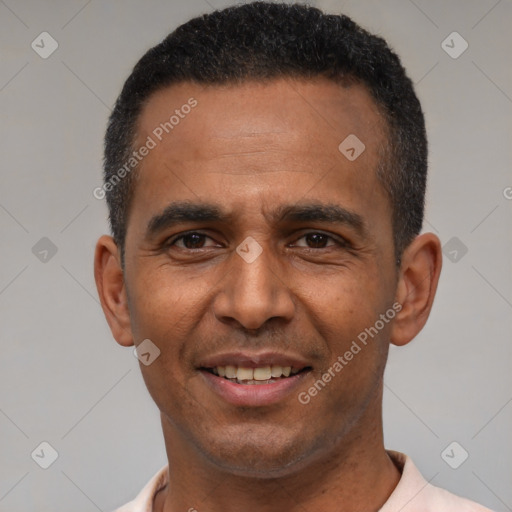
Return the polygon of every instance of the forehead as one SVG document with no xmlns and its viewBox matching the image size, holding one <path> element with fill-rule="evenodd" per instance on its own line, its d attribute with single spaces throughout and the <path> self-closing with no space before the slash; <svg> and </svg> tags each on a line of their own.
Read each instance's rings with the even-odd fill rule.
<svg viewBox="0 0 512 512">
<path fill-rule="evenodd" d="M 221 144 L 229 139 L 249 138 L 245 143 L 251 146 L 251 138 L 257 145 L 266 134 L 268 142 L 295 139 L 306 134 L 313 144 L 308 144 L 308 149 L 337 150 L 340 137 L 350 134 L 359 135 L 359 138 L 378 137 L 384 134 L 386 125 L 375 102 L 366 88 L 358 84 L 343 86 L 323 78 L 311 80 L 280 79 L 264 82 L 253 81 L 236 84 L 203 86 L 191 83 L 181 83 L 159 90 L 150 97 L 141 113 L 138 124 L 139 140 L 151 135 L 159 145 L 174 145 L 178 150 L 183 142 L 194 142 L 196 154 L 209 153 L 209 144 Z M 317 144 L 327 136 L 327 140 L 321 145 Z M 187 105 L 198 103 L 192 109 Z"/>
<path fill-rule="evenodd" d="M 332 202 L 340 200 L 347 206 L 371 207 L 378 195 L 380 202 L 384 197 L 382 187 L 375 181 L 381 150 L 386 143 L 386 124 L 369 92 L 361 85 L 341 86 L 325 79 L 306 81 L 281 79 L 265 83 L 249 82 L 243 84 L 206 86 L 184 82 L 161 90 L 150 97 L 139 117 L 136 148 L 151 142 L 152 147 L 140 163 L 133 202 L 143 210 L 164 209 L 172 200 L 211 199 L 213 195 L 218 203 L 231 203 L 241 210 L 286 199 L 289 204 L 305 197 Z"/>
</svg>

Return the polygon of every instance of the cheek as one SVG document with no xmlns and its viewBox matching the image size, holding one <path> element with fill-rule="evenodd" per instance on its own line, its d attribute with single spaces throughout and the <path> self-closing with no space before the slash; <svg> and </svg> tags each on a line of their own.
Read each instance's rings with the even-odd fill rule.
<svg viewBox="0 0 512 512">
<path fill-rule="evenodd" d="M 297 290 L 302 294 L 302 298 L 328 337 L 339 337 L 344 340 L 351 336 L 357 335 L 358 331 L 374 323 L 380 313 L 384 311 L 389 298 L 389 289 L 376 270 L 367 265 L 358 269 L 340 269 L 322 278 L 311 279 L 305 278 L 297 284 Z"/>
<path fill-rule="evenodd" d="M 158 406 L 162 405 L 159 397 L 173 396 L 172 402 L 186 403 L 186 379 L 189 377 L 181 354 L 188 332 L 187 322 L 191 322 L 189 313 L 192 308 L 183 287 L 174 285 L 171 280 L 164 280 L 158 272 L 144 275 L 141 271 L 136 281 L 130 286 L 130 309 L 131 327 L 136 344 L 148 339 L 155 345 L 158 355 L 148 366 L 141 361 L 140 366 L 141 372 L 149 392 Z"/>
<path fill-rule="evenodd" d="M 137 338 L 154 336 L 168 338 L 180 338 L 185 331 L 187 323 L 192 321 L 192 316 L 197 314 L 197 308 L 207 295 L 210 288 L 209 283 L 206 279 L 183 279 L 183 272 L 178 269 L 170 270 L 168 266 L 164 265 L 156 268 L 139 269 L 134 273 L 137 277 L 130 289 L 131 302 L 132 306 L 130 310 L 133 331 Z"/>
<path fill-rule="evenodd" d="M 190 315 L 190 311 L 194 311 L 191 303 L 186 301 L 179 289 L 163 284 L 154 288 L 146 287 L 141 288 L 135 301 L 132 322 L 132 331 L 137 342 L 148 339 L 158 348 L 160 354 L 148 365 L 139 362 L 140 369 L 148 391 L 159 409 L 163 411 L 172 411 L 173 416 L 184 414 L 188 407 L 194 407 L 194 401 L 187 390 L 191 376 L 190 363 L 187 358 L 186 348 L 194 322 Z"/>
<path fill-rule="evenodd" d="M 319 371 L 316 378 L 321 378 L 324 373 L 330 371 L 333 382 L 333 401 L 338 393 L 346 394 L 349 390 L 355 396 L 368 391 L 374 384 L 376 376 L 380 373 L 386 358 L 392 315 L 385 317 L 386 322 L 381 319 L 381 315 L 386 313 L 390 308 L 390 291 L 377 273 L 369 271 L 363 275 L 355 275 L 345 279 L 340 276 L 337 280 L 333 278 L 321 288 L 323 290 L 315 296 L 310 295 L 308 307 L 314 322 L 313 327 L 323 339 L 329 353 L 329 359 Z"/>
</svg>

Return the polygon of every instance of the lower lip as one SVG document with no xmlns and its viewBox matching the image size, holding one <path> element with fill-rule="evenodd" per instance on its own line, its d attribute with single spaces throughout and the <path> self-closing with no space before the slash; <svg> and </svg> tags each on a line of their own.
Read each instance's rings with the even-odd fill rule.
<svg viewBox="0 0 512 512">
<path fill-rule="evenodd" d="M 310 371 L 305 371 L 289 377 L 277 380 L 273 383 L 267 384 L 238 384 L 222 377 L 217 376 L 205 370 L 201 370 L 200 372 L 209 387 L 217 394 L 226 401 L 234 405 L 241 406 L 264 406 L 279 402 L 291 394 L 300 384 L 303 379 Z"/>
</svg>

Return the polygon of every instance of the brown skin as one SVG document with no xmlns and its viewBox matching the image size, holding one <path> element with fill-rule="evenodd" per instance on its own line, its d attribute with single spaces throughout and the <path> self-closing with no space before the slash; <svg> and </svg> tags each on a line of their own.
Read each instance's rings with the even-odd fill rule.
<svg viewBox="0 0 512 512">
<path fill-rule="evenodd" d="M 386 144 L 385 124 L 368 92 L 361 85 L 344 88 L 322 79 L 314 81 L 275 80 L 269 83 L 205 88 L 190 84 L 174 85 L 153 95 L 141 115 L 138 140 L 142 144 L 155 128 L 193 95 L 199 105 L 143 159 L 128 222 L 124 273 L 121 267 L 119 250 L 109 235 L 99 238 L 95 258 L 95 278 L 105 315 L 117 342 L 126 347 L 150 338 L 162 352 L 150 366 L 140 366 L 149 391 L 159 408 L 170 467 L 170 484 L 157 495 L 155 510 L 169 512 L 190 509 L 227 512 L 243 509 L 269 512 L 286 510 L 363 511 L 379 510 L 396 486 L 401 476 L 384 450 L 381 413 L 384 368 L 390 343 L 405 345 L 422 329 L 430 312 L 441 268 L 441 250 L 438 238 L 430 233 L 419 235 L 404 252 L 400 268 L 395 263 L 390 201 L 376 175 L 380 149 Z M 308 360 L 314 370 L 306 376 L 300 390 L 305 392 L 350 346 L 360 332 L 374 323 L 397 301 L 403 309 L 307 406 L 300 403 L 295 394 L 273 406 L 241 408 L 228 404 L 206 386 L 196 368 L 201 358 L 225 351 L 265 349 L 293 352 Z M 352 226 L 319 222 L 283 223 L 264 216 L 283 203 L 332 202 L 361 216 L 367 233 L 361 234 Z M 147 237 L 147 222 L 174 200 L 213 202 L 234 215 L 231 222 L 184 223 Z M 338 144 L 352 133 L 365 143 L 366 150 L 352 163 L 338 151 Z M 234 250 L 249 235 L 264 248 L 258 259 L 249 265 Z M 206 237 L 185 239 L 166 249 L 165 240 L 188 231 L 198 231 Z M 313 239 L 304 235 L 319 232 L 332 238 Z M 337 246 L 337 238 L 349 240 L 349 247 Z"/>
</svg>

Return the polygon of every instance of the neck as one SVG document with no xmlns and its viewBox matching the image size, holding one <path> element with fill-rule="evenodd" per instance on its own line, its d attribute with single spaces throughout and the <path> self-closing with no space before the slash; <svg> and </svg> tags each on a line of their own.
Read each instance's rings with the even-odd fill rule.
<svg viewBox="0 0 512 512">
<path fill-rule="evenodd" d="M 169 483 L 156 497 L 154 507 L 155 512 L 175 512 L 179 510 L 218 512 L 229 512 L 244 509 L 260 512 L 319 510 L 326 512 L 359 512 L 378 511 L 386 501 L 400 480 L 400 474 L 384 449 L 380 404 L 371 404 L 364 416 L 371 414 L 372 418 L 363 417 L 331 447 L 313 461 L 305 462 L 301 468 L 280 477 L 254 478 L 235 475 L 213 465 L 187 443 L 171 423 L 162 416 L 162 424 L 169 463 Z"/>
</svg>

